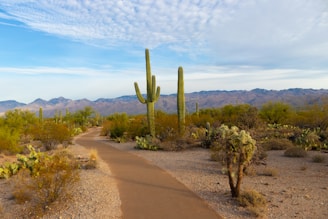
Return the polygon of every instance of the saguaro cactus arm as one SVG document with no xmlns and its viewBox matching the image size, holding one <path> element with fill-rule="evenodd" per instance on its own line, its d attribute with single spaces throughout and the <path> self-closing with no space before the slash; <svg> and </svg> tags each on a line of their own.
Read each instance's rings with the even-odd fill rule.
<svg viewBox="0 0 328 219">
<path fill-rule="evenodd" d="M 143 97 L 141 93 L 137 82 L 134 83 L 134 84 L 137 97 L 139 101 L 143 104 L 147 103 L 146 102 L 145 98 Z"/>
<path fill-rule="evenodd" d="M 152 102 L 156 102 L 158 99 L 160 95 L 160 89 L 159 85 L 156 89 L 156 78 L 155 76 L 152 76 L 152 92 L 151 90 L 152 96 L 150 101 Z M 155 91 L 156 90 L 156 93 Z"/>
</svg>

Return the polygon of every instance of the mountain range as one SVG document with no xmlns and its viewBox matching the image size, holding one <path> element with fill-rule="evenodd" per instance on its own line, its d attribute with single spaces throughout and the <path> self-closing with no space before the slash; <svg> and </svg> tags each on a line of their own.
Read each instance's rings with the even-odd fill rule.
<svg viewBox="0 0 328 219">
<path fill-rule="evenodd" d="M 290 88 L 292 89 L 278 90 L 254 89 L 249 91 L 243 90 L 238 90 L 228 91 L 224 90 L 204 91 L 189 93 L 185 94 L 186 107 L 188 112 L 195 112 L 195 106 L 198 102 L 199 109 L 206 108 L 215 108 L 230 104 L 249 104 L 253 106 L 260 107 L 265 103 L 270 101 L 275 102 L 277 101 L 287 103 L 293 107 L 297 108 L 316 103 L 321 103 L 324 99 L 328 100 L 328 89 L 312 89 Z M 17 109 L 28 110 L 32 112 L 38 112 L 41 106 L 42 107 L 44 116 L 49 117 L 53 116 L 55 112 L 62 111 L 64 114 L 66 110 L 73 112 L 83 109 L 87 106 L 89 106 L 102 115 L 109 115 L 115 113 L 125 112 L 128 114 L 142 114 L 146 112 L 146 106 L 140 103 L 135 95 L 130 95 L 113 98 L 101 98 L 94 101 L 86 99 L 73 100 L 62 97 L 54 98 L 47 101 L 39 98 L 28 104 L 22 103 L 12 100 L 0 101 L 0 113 L 3 113 L 9 110 Z M 168 95 L 161 95 L 159 99 L 155 104 L 156 109 L 161 110 L 168 113 L 172 113 L 176 112 L 177 105 L 176 100 L 176 94 L 172 94 Z"/>
</svg>

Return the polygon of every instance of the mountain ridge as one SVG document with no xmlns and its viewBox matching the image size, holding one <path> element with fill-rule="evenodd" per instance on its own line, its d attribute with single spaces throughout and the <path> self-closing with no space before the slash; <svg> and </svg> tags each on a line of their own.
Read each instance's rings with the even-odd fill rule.
<svg viewBox="0 0 328 219">
<path fill-rule="evenodd" d="M 228 104 L 236 105 L 237 104 L 249 104 L 258 107 L 269 101 L 276 102 L 276 101 L 285 102 L 296 108 L 315 103 L 319 103 L 325 99 L 328 99 L 328 89 L 293 88 L 282 90 L 269 90 L 257 88 L 249 91 L 245 90 L 214 90 L 193 92 L 185 94 L 186 104 L 187 111 L 191 113 L 195 111 L 195 106 L 197 102 L 200 108 L 214 108 L 221 107 Z M 87 106 L 91 106 L 96 111 L 103 115 L 109 115 L 113 113 L 125 112 L 129 114 L 142 114 L 146 112 L 146 108 L 145 105 L 140 103 L 135 95 L 126 95 L 114 98 L 99 98 L 93 101 L 89 100 L 85 98 L 76 100 L 69 99 L 62 97 L 53 98 L 47 101 L 39 98 L 28 104 L 22 103 L 12 100 L 0 101 L 0 113 L 3 113 L 9 110 L 17 109 L 28 110 L 34 112 L 38 112 L 39 108 L 42 107 L 44 116 L 48 117 L 53 116 L 56 111 L 60 111 L 64 112 L 67 110 L 74 112 L 82 109 Z M 176 112 L 176 94 L 162 94 L 155 105 L 156 109 L 164 111 L 168 113 L 172 113 Z"/>
</svg>

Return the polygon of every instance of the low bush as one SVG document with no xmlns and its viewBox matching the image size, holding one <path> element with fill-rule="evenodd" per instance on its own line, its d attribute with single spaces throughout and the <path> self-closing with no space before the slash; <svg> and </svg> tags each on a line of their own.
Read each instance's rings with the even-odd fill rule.
<svg viewBox="0 0 328 219">
<path fill-rule="evenodd" d="M 273 138 L 268 140 L 261 144 L 265 150 L 285 150 L 289 148 L 294 147 L 293 143 L 289 140 L 285 138 Z"/>
<path fill-rule="evenodd" d="M 0 152 L 4 152 L 6 154 L 13 154 L 20 153 L 23 151 L 23 147 L 19 146 L 19 138 L 20 140 L 19 133 L 17 132 L 12 132 L 9 128 L 5 127 L 0 127 Z"/>
<path fill-rule="evenodd" d="M 65 199 L 70 197 L 69 191 L 71 191 L 74 185 L 79 179 L 78 165 L 74 158 L 65 150 L 63 150 L 50 155 L 44 153 L 38 158 L 38 162 L 35 162 L 32 171 L 27 168 L 20 170 L 16 178 L 13 194 L 17 203 L 22 203 L 30 200 L 30 205 L 32 209 L 33 216 L 41 216 L 53 202 L 59 199 Z"/>
<path fill-rule="evenodd" d="M 267 202 L 267 201 L 263 195 L 258 192 L 254 190 L 246 190 L 248 191 L 243 191 L 237 199 L 241 206 L 245 207 L 253 214 L 258 217 L 262 217 L 266 214 Z"/>
<path fill-rule="evenodd" d="M 85 169 L 95 169 L 97 167 L 98 161 L 98 151 L 95 149 L 91 149 L 90 152 L 89 158 L 87 162 L 84 166 Z"/>
<path fill-rule="evenodd" d="M 307 152 L 303 149 L 298 147 L 294 147 L 287 149 L 284 153 L 285 156 L 290 157 L 305 157 L 307 156 Z"/>
<path fill-rule="evenodd" d="M 312 157 L 312 161 L 316 163 L 321 163 L 325 162 L 326 159 L 325 156 L 321 155 L 315 155 Z"/>
</svg>

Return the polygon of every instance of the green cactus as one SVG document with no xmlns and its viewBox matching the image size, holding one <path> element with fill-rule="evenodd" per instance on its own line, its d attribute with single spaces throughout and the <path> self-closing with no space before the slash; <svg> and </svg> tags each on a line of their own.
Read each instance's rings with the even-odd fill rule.
<svg viewBox="0 0 328 219">
<path fill-rule="evenodd" d="M 178 122 L 179 134 L 182 135 L 184 134 L 185 128 L 185 111 L 186 113 L 185 104 L 185 99 L 184 88 L 183 69 L 184 68 L 180 67 L 178 69 L 178 83 L 177 100 L 177 104 Z"/>
<path fill-rule="evenodd" d="M 199 106 L 197 101 L 195 104 L 195 113 L 198 118 L 199 116 Z"/>
<path fill-rule="evenodd" d="M 147 98 L 145 99 L 142 95 L 141 93 L 137 82 L 134 83 L 136 94 L 138 99 L 142 104 L 146 104 L 147 106 L 147 117 L 149 130 L 152 137 L 155 137 L 155 113 L 154 115 L 155 107 L 155 103 L 158 99 L 160 95 L 160 89 L 159 85 L 156 89 L 156 80 L 155 76 L 152 76 L 151 71 L 150 62 L 149 51 L 147 48 L 145 51 L 146 67 L 146 71 L 147 91 Z"/>
<path fill-rule="evenodd" d="M 42 123 L 43 121 L 43 110 L 41 106 L 39 109 L 39 122 Z"/>
</svg>

